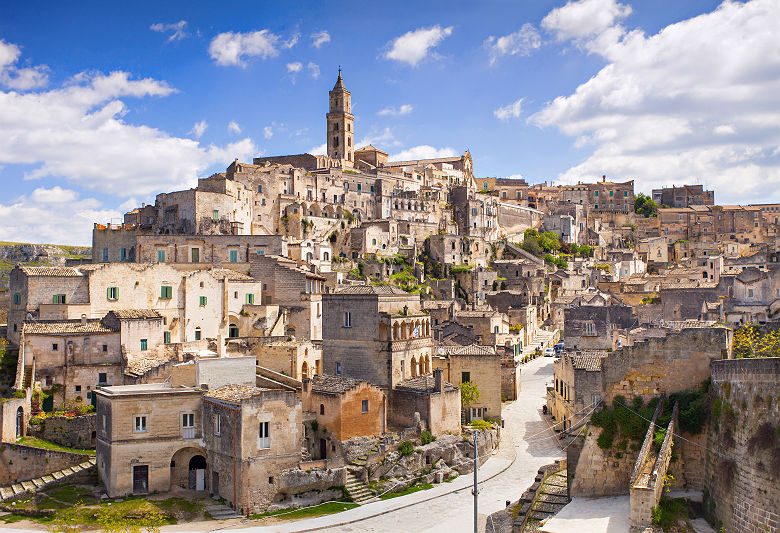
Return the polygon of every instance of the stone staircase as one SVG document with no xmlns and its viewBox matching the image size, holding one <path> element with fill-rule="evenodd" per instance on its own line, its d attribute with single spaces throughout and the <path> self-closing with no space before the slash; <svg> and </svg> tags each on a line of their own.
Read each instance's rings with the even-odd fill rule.
<svg viewBox="0 0 780 533">
<path fill-rule="evenodd" d="M 88 469 L 95 467 L 96 459 L 92 456 L 89 460 L 77 465 L 70 467 L 27 481 L 0 488 L 0 501 L 6 501 L 39 491 L 55 483 L 67 482 L 69 478 L 78 474 Z"/>
<path fill-rule="evenodd" d="M 227 505 L 221 504 L 216 505 L 206 506 L 204 510 L 213 518 L 217 520 L 231 519 L 236 518 L 243 518 L 243 516 Z"/>
<path fill-rule="evenodd" d="M 373 454 L 379 454 L 379 443 L 377 443 L 366 453 L 350 461 L 350 464 L 357 466 L 362 467 L 366 466 L 369 458 Z"/>
<path fill-rule="evenodd" d="M 25 390 L 30 387 L 32 383 L 33 369 L 34 368 L 31 365 L 25 366 L 24 371 L 23 387 L 22 390 Z"/>
<path fill-rule="evenodd" d="M 374 493 L 351 469 L 347 469 L 345 489 L 348 493 L 354 502 L 360 505 L 370 503 L 377 500 L 377 499 Z"/>
</svg>

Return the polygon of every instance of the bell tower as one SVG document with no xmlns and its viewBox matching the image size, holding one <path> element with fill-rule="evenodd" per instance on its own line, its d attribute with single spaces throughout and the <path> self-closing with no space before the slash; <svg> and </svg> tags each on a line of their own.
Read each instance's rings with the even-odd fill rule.
<svg viewBox="0 0 780 533">
<path fill-rule="evenodd" d="M 327 120 L 327 155 L 332 158 L 340 160 L 342 167 L 352 167 L 354 163 L 354 117 L 351 113 L 351 93 L 345 88 L 341 74 L 341 67 L 335 86 L 329 93 L 329 111 L 326 116 Z"/>
</svg>

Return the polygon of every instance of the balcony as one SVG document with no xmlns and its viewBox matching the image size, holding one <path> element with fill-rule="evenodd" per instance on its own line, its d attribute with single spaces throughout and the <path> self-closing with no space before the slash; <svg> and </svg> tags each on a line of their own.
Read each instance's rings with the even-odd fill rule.
<svg viewBox="0 0 780 533">
<path fill-rule="evenodd" d="M 185 439 L 192 439 L 196 438 L 196 434 L 195 427 L 183 427 L 182 430 L 182 438 Z"/>
</svg>

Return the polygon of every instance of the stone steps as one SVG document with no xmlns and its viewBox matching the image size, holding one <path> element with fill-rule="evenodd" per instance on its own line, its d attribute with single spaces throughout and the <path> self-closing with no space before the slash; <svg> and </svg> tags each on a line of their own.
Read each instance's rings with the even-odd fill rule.
<svg viewBox="0 0 780 533">
<path fill-rule="evenodd" d="M 373 491 L 369 487 L 368 485 L 350 471 L 348 471 L 346 477 L 345 489 L 354 502 L 361 505 L 374 501 L 377 499 Z"/>
<path fill-rule="evenodd" d="M 210 505 L 212 506 L 207 506 L 203 509 L 213 518 L 217 520 L 231 519 L 238 518 L 243 518 L 243 516 L 239 514 L 233 509 L 226 505 Z"/>
<path fill-rule="evenodd" d="M 64 480 L 87 469 L 94 468 L 96 463 L 96 459 L 93 456 L 86 461 L 73 467 L 69 467 L 31 480 L 27 480 L 4 487 L 0 487 L 0 501 L 4 501 L 16 498 L 23 495 L 40 491 L 56 481 Z"/>
</svg>

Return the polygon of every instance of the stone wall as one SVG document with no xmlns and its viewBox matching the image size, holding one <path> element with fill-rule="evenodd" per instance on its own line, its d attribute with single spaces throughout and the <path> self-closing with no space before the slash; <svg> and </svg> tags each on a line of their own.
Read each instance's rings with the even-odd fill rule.
<svg viewBox="0 0 780 533">
<path fill-rule="evenodd" d="M 96 434 L 96 414 L 90 414 L 82 416 L 70 417 L 61 416 L 45 418 L 38 426 L 31 425 L 31 435 L 66 447 L 82 449 L 95 448 Z"/>
<path fill-rule="evenodd" d="M 30 480 L 65 468 L 79 464 L 87 460 L 88 456 L 81 454 L 51 450 L 15 444 L 1 444 L 0 449 L 0 485 L 6 485 L 22 481 Z"/>
<path fill-rule="evenodd" d="M 584 441 L 572 443 L 567 450 L 567 456 L 569 484 L 569 492 L 571 497 L 598 497 L 624 495 L 629 493 L 630 479 L 639 453 L 629 447 L 624 451 L 617 451 L 613 448 L 606 450 L 599 448 L 596 441 L 601 432 L 600 428 L 592 427 Z"/>
<path fill-rule="evenodd" d="M 708 435 L 704 483 L 705 507 L 712 517 L 722 522 L 724 529 L 730 533 L 777 532 L 780 521 L 780 432 L 777 425 L 780 415 L 780 358 L 757 358 L 714 361 L 711 366 L 715 401 L 713 408 L 711 430 Z"/>
</svg>

